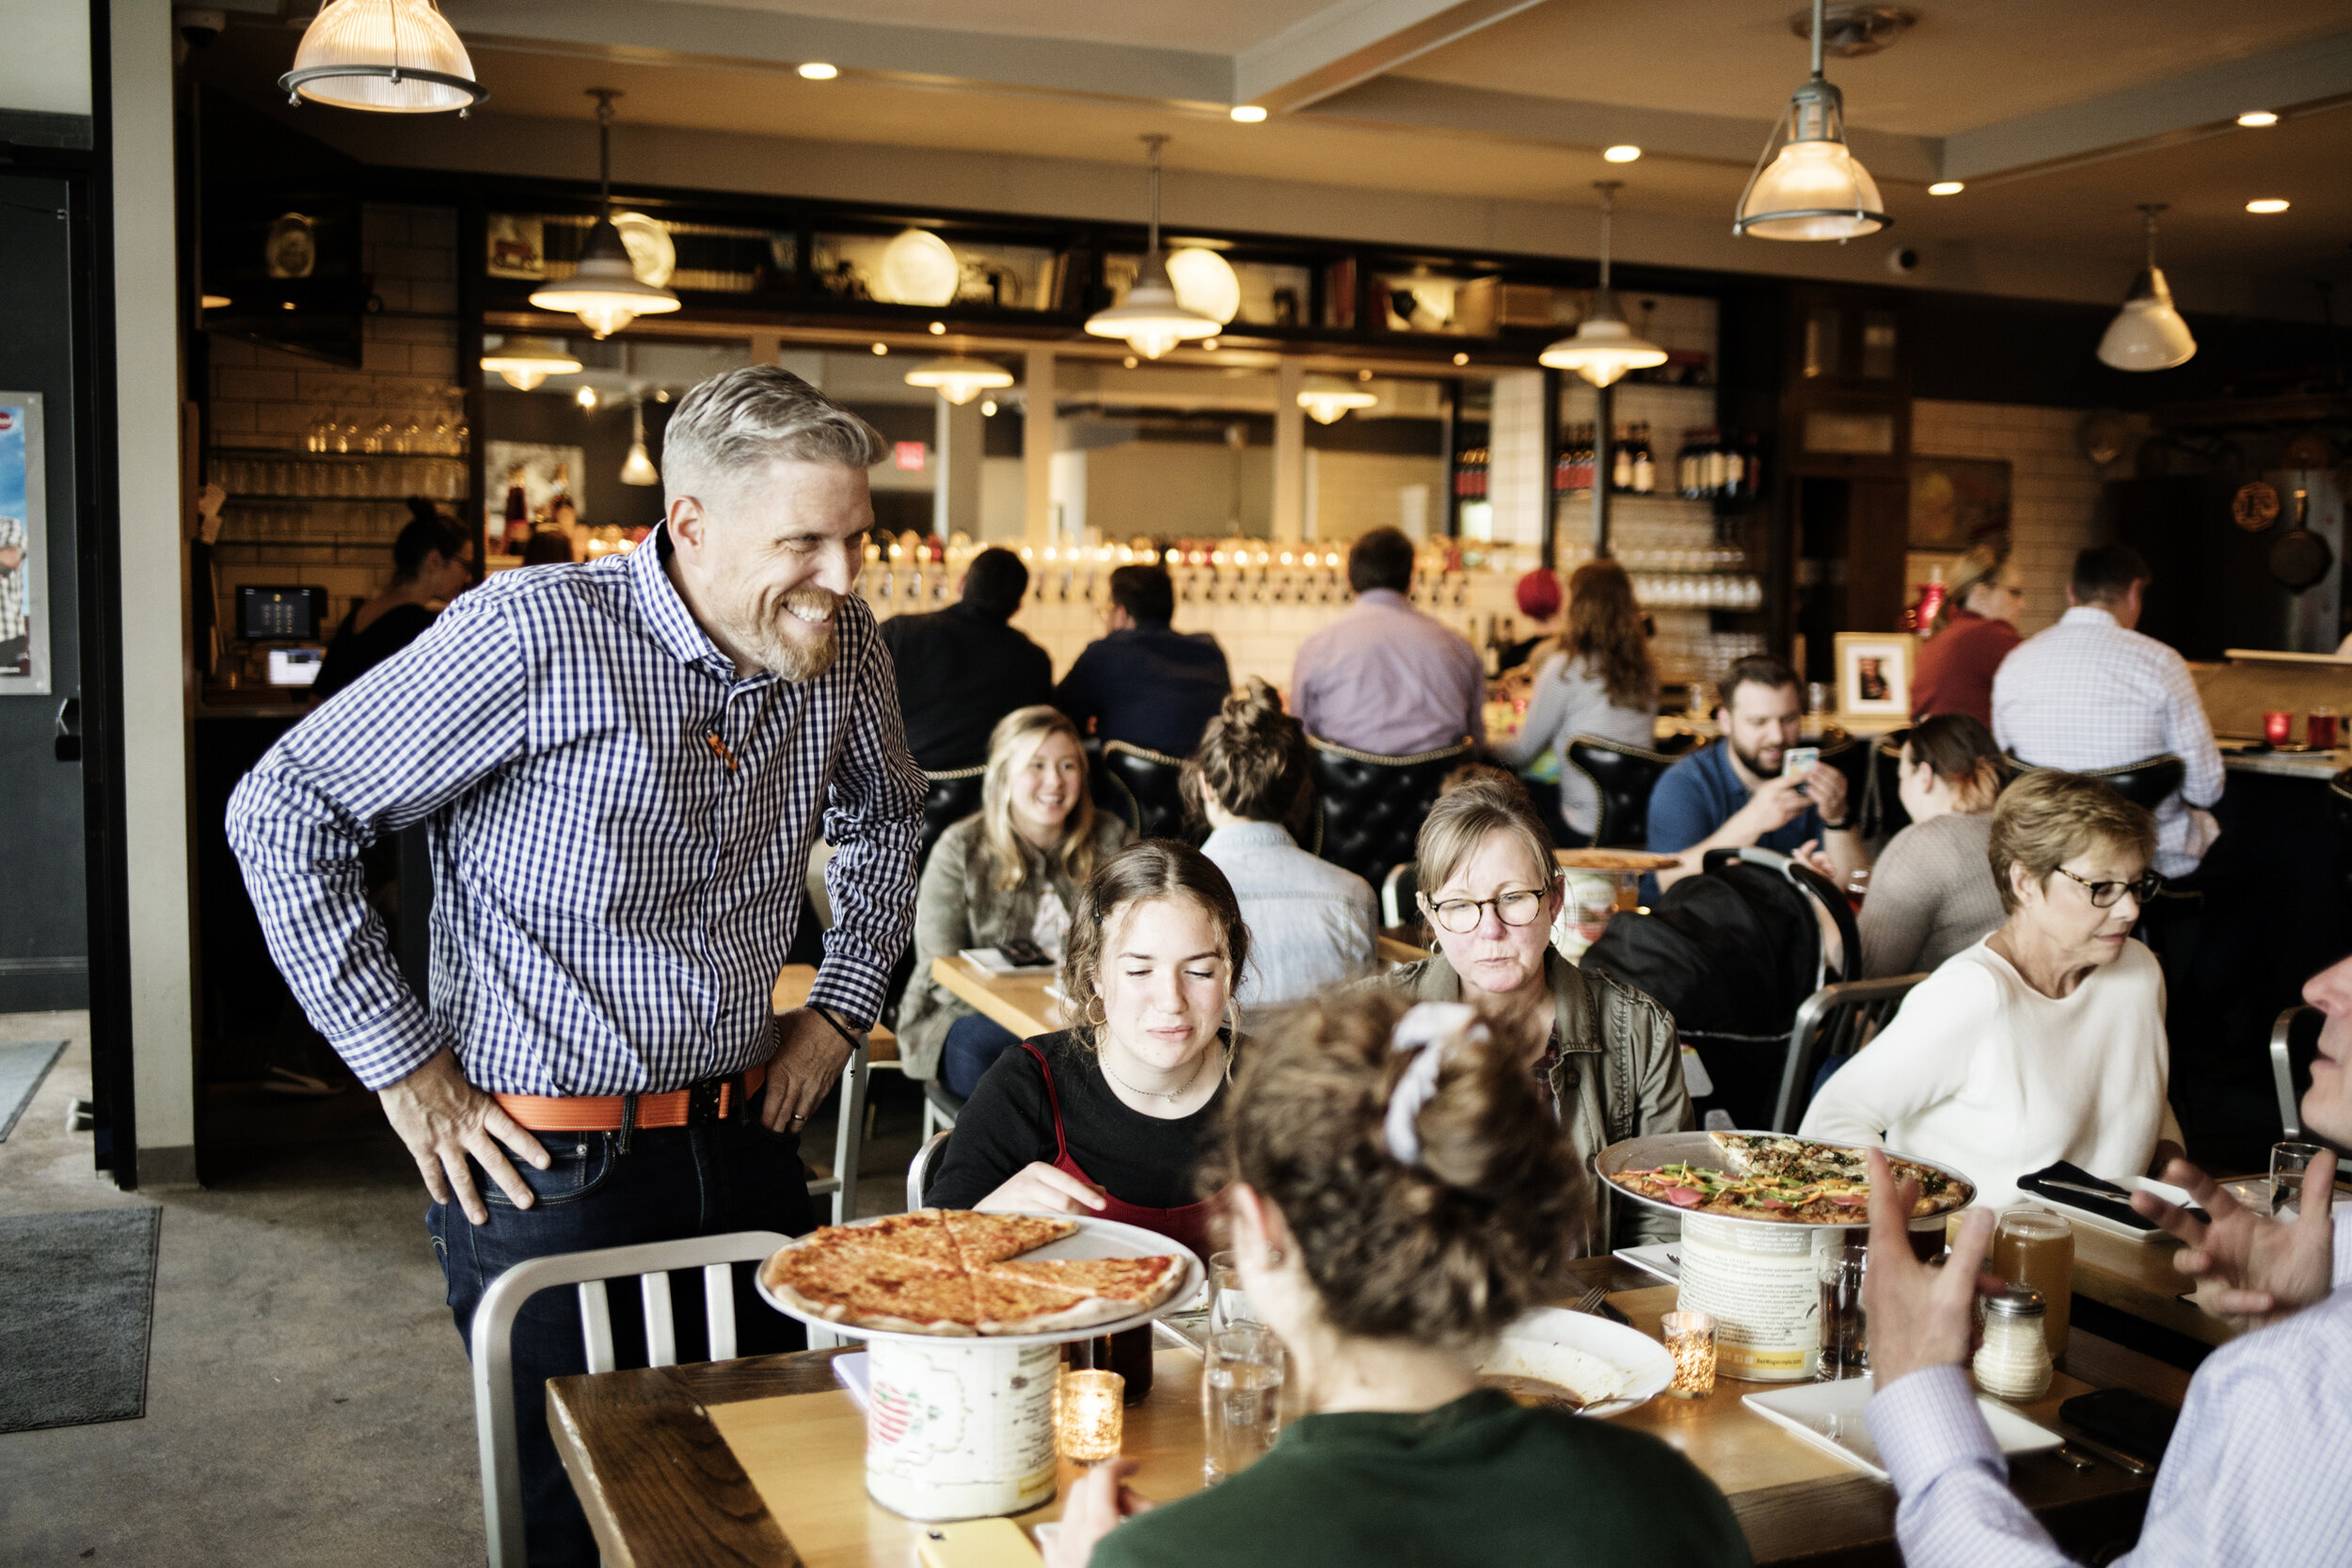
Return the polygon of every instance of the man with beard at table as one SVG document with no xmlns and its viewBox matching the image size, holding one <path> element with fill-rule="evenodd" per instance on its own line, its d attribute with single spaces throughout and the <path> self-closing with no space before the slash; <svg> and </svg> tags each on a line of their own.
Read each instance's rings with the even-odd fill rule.
<svg viewBox="0 0 2352 1568">
<path fill-rule="evenodd" d="M 779 368 L 751 365 L 704 382 L 680 402 L 665 435 L 663 525 L 628 555 L 498 576 L 456 600 L 420 640 L 364 675 L 272 748 L 231 797 L 228 828 L 274 957 L 309 1017 L 381 1102 L 432 1193 L 427 1225 L 461 1336 L 490 1281 L 529 1258 L 753 1229 L 799 1234 L 814 1224 L 798 1135 L 878 1013 L 912 919 L 923 784 L 907 752 L 889 662 L 869 610 L 851 593 L 872 515 L 866 469 L 889 450 L 865 421 Z M 594 1564 L 598 1553 L 546 1431 L 544 1381 L 586 1370 L 575 1293 L 549 1290 L 525 1306 L 511 1338 L 530 1562 Z M 359 875 L 363 847 L 423 821 L 434 872 L 430 1006 L 403 982 Z M 835 847 L 826 877 L 834 920 L 807 1006 L 772 1018 L 768 998 L 801 916 L 803 872 L 818 832 Z M 758 1303 L 748 1265 L 736 1267 L 739 1352 L 799 1349 L 800 1329 Z M 681 1341 L 699 1339 L 699 1304 L 677 1312 Z"/>
<path fill-rule="evenodd" d="M 2205 1308 L 2257 1328 L 2207 1356 L 2194 1377 L 2154 1483 L 2137 1544 L 2117 1568 L 2239 1568 L 2352 1562 L 2352 1216 L 2330 1216 L 2335 1155 L 2322 1152 L 2305 1174 L 2301 1212 L 2278 1221 L 2243 1207 L 2207 1175 L 2182 1159 L 2169 1164 L 2163 1180 L 2187 1189 L 2210 1222 L 2143 1192 L 2132 1206 L 2185 1243 L 2175 1260 Z M 1967 1217 L 1941 1271 L 1916 1261 L 1906 1243 L 1911 1193 L 1895 1193 L 1883 1154 L 1871 1152 L 1871 1259 L 1863 1288 L 1876 1391 L 1864 1413 L 1900 1498 L 1895 1525 L 1909 1568 L 2058 1568 L 2069 1560 L 2007 1486 L 2007 1465 L 1977 1405 L 1968 1372 L 1975 1294 L 1994 1217 L 1982 1210 Z M 2301 1114 L 2306 1127 L 2339 1144 L 2352 1143 L 2352 958 L 2308 981 L 2303 996 L 2327 1015 Z"/>
</svg>

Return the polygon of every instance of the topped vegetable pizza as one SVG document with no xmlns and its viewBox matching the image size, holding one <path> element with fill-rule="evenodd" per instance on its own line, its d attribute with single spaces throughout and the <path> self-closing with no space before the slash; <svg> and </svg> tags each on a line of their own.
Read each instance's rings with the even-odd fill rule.
<svg viewBox="0 0 2352 1568">
<path fill-rule="evenodd" d="M 1869 1195 L 1866 1148 L 1820 1143 L 1776 1134 L 1710 1132 L 1708 1137 L 1724 1163 L 1724 1168 L 1711 1168 L 1688 1161 L 1645 1168 L 1620 1169 L 1609 1179 L 1629 1191 L 1661 1203 L 1692 1212 L 1796 1224 L 1866 1223 Z M 1934 1166 L 1891 1155 L 1888 1160 L 1898 1182 L 1907 1179 L 1917 1186 L 1912 1212 L 1915 1219 L 1964 1206 L 1974 1196 L 1967 1185 Z"/>
<path fill-rule="evenodd" d="M 823 1227 L 778 1250 L 762 1266 L 762 1281 L 775 1298 L 814 1318 L 860 1329 L 947 1336 L 994 1336 L 1064 1332 L 1125 1319 L 1162 1304 L 1187 1276 L 1182 1256 L 1019 1260 L 1019 1255 L 1077 1233 L 1073 1221 L 1045 1216 L 926 1209 L 851 1226 Z"/>
</svg>

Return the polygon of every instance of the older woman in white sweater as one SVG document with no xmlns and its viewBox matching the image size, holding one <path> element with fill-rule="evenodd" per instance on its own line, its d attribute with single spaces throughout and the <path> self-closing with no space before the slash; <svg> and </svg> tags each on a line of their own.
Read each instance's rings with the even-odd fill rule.
<svg viewBox="0 0 2352 1568">
<path fill-rule="evenodd" d="M 2018 1179 L 2061 1160 L 2123 1184 L 2181 1152 L 2179 1125 L 2169 1103 L 2163 980 L 2154 958 L 2129 934 L 2159 880 L 2148 872 L 2156 832 L 2152 816 L 2098 781 L 2044 768 L 2010 785 L 1994 811 L 1987 855 L 2007 918 L 1990 936 L 1954 955 L 1909 994 L 1890 1026 L 1826 1084 L 1803 1119 L 1802 1135 L 1837 1142 L 1876 1144 L 1957 1167 L 1979 1184 L 1980 1201 L 1996 1206 L 2019 1200 Z"/>
</svg>

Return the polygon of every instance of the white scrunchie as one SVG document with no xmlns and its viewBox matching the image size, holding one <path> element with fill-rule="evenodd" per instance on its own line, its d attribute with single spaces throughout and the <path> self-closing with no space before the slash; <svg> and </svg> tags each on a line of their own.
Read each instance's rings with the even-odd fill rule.
<svg viewBox="0 0 2352 1568">
<path fill-rule="evenodd" d="M 1484 1038 L 1485 1028 L 1473 1007 L 1460 1003 L 1421 1002 L 1409 1009 L 1396 1023 L 1391 1037 L 1391 1051 L 1419 1053 L 1393 1090 L 1384 1122 L 1385 1141 L 1392 1157 L 1406 1165 L 1418 1164 L 1422 1151 L 1416 1119 L 1435 1093 L 1444 1058 L 1444 1043 L 1460 1033 L 1473 1039 Z"/>
</svg>

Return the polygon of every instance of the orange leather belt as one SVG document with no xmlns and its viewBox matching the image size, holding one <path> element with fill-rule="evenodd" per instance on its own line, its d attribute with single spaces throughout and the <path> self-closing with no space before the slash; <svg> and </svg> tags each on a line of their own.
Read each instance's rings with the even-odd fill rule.
<svg viewBox="0 0 2352 1568">
<path fill-rule="evenodd" d="M 738 1076 L 746 1099 L 758 1094 L 768 1074 L 765 1062 L 743 1070 L 740 1074 L 713 1079 L 687 1089 L 634 1096 L 544 1097 L 499 1093 L 492 1097 L 522 1128 L 542 1132 L 621 1132 L 624 1128 L 628 1101 L 635 1100 L 634 1129 L 686 1127 L 699 1120 L 722 1120 L 734 1114 L 739 1103 L 734 1097 Z M 709 1108 L 701 1117 L 694 1115 L 694 1101 L 699 1097 Z"/>
</svg>

